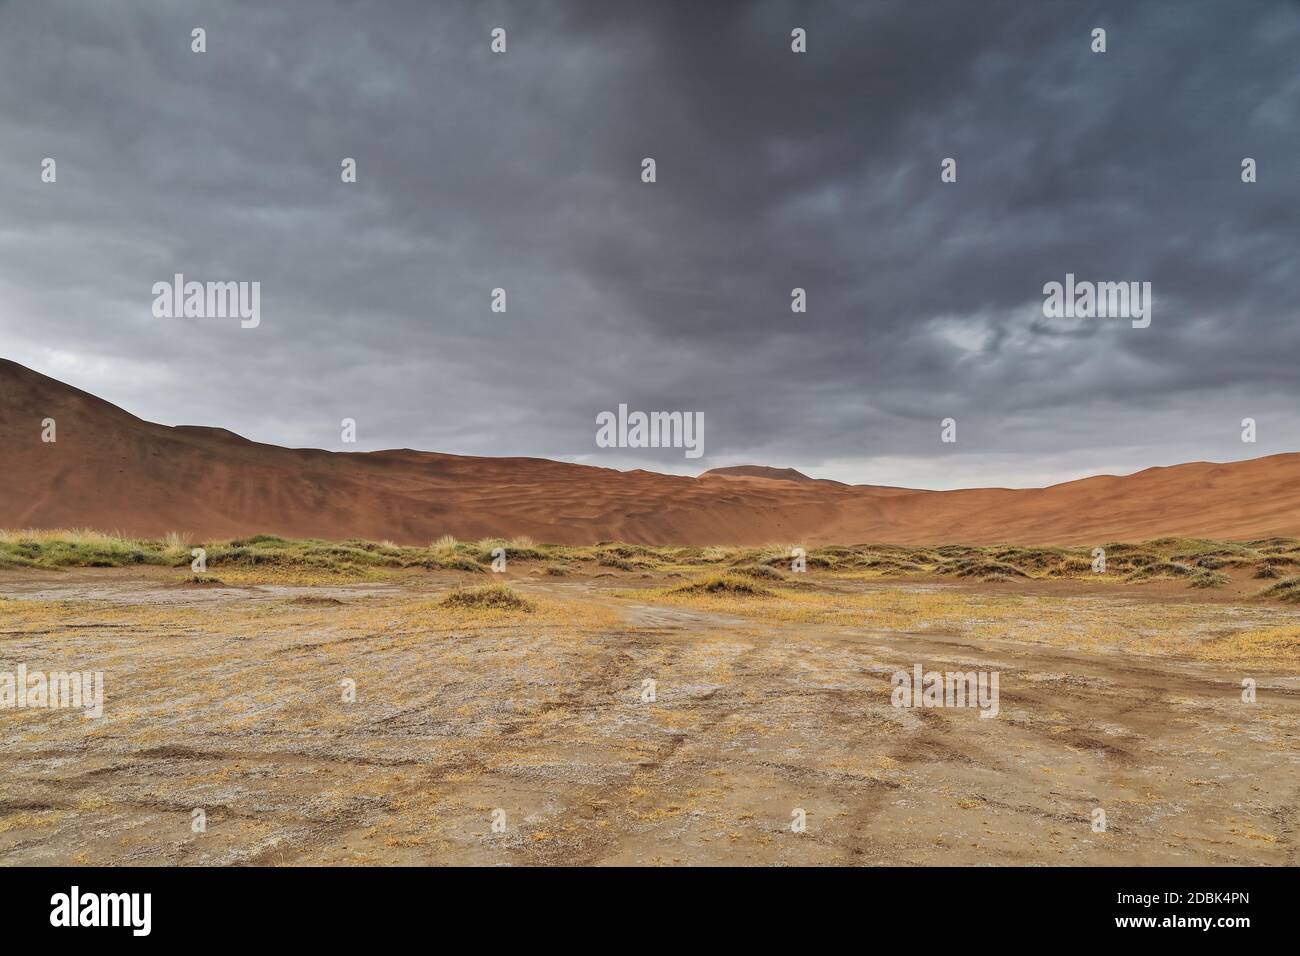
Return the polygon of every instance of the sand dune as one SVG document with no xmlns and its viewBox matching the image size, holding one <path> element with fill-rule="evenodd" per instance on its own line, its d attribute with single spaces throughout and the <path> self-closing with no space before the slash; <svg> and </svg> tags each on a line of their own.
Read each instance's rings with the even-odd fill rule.
<svg viewBox="0 0 1300 956">
<path fill-rule="evenodd" d="M 529 535 L 540 541 L 576 544 L 607 540 L 660 544 L 854 543 L 858 542 L 1084 544 L 1177 535 L 1243 539 L 1275 535 L 1300 535 L 1300 453 L 1227 464 L 1197 463 L 1147 470 L 1124 477 L 1100 476 L 1039 489 L 978 489 L 936 492 L 811 480 L 792 470 L 742 466 L 692 478 L 637 471 L 625 472 L 530 458 L 477 458 L 408 450 L 356 453 L 284 448 L 252 442 L 221 428 L 151 424 L 93 396 L 6 360 L 0 362 L 0 527 L 91 527 L 151 537 L 175 530 L 211 540 L 257 532 L 339 539 L 355 537 L 420 544 L 447 533 L 464 538 Z M 41 442 L 41 421 L 57 419 L 57 443 Z"/>
</svg>

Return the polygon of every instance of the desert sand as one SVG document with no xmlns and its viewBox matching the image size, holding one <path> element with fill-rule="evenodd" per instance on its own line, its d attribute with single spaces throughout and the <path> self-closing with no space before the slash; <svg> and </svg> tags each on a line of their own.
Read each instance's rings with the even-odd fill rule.
<svg viewBox="0 0 1300 956">
<path fill-rule="evenodd" d="M 1079 545 L 1174 535 L 1234 539 L 1300 535 L 1300 453 L 1226 464 L 1200 462 L 1146 470 L 1125 477 L 1099 476 L 1039 489 L 978 489 L 938 492 L 810 480 L 796 472 L 751 466 L 714 471 L 695 478 L 591 467 L 539 459 L 465 457 L 404 449 L 364 453 L 285 448 L 251 442 L 221 428 L 151 424 L 88 394 L 9 361 L 0 360 L 0 447 L 4 455 L 0 497 L 0 528 L 91 527 L 150 537 L 174 531 L 210 540 L 266 531 L 290 537 L 390 539 L 403 544 L 425 543 L 445 533 L 464 538 L 523 535 L 560 544 L 589 544 L 605 539 L 647 544 L 886 543 L 1016 543 Z M 57 420 L 57 443 L 41 442 L 41 421 Z"/>
<path fill-rule="evenodd" d="M 0 628 L 9 661 L 104 672 L 104 717 L 34 708 L 4 712 L 0 733 L 0 865 L 563 864 L 1294 865 L 1300 681 L 1295 654 L 1253 656 L 1272 645 L 1232 640 L 1241 632 L 1295 634 L 1300 609 L 1171 583 L 889 581 L 816 571 L 785 577 L 776 596 L 732 599 L 665 595 L 678 576 L 577 568 L 559 580 L 522 561 L 502 575 L 413 571 L 370 582 L 181 585 L 185 569 L 0 570 Z M 1000 672 L 1000 710 L 993 720 L 972 709 L 900 709 L 891 705 L 891 672 L 914 667 Z M 536 609 L 461 613 L 440 603 L 452 586 L 505 580 Z M 1242 702 L 1242 680 L 1258 681 L 1258 702 Z"/>
</svg>

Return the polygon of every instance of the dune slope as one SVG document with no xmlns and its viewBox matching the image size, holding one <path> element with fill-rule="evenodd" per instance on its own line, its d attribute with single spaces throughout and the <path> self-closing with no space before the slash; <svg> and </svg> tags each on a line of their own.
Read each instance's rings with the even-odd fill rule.
<svg viewBox="0 0 1300 956">
<path fill-rule="evenodd" d="M 763 477 L 763 468 L 690 478 L 639 471 L 626 472 L 529 458 L 476 458 L 406 450 L 359 453 L 284 448 L 252 442 L 223 429 L 151 424 L 93 396 L 9 361 L 0 360 L 0 528 L 90 527 L 150 537 L 175 530 L 211 540 L 264 531 L 295 537 L 390 539 L 416 545 L 448 533 L 462 538 L 527 535 L 543 541 L 577 544 L 609 539 L 652 544 L 854 543 L 858 542 L 1084 544 L 1177 535 L 1246 539 L 1274 535 L 1300 535 L 1300 453 L 1227 464 L 1195 463 L 1145 471 L 1125 477 L 1100 476 L 1040 489 L 976 489 L 940 492 Z M 42 420 L 57 421 L 57 442 L 41 442 Z"/>
</svg>

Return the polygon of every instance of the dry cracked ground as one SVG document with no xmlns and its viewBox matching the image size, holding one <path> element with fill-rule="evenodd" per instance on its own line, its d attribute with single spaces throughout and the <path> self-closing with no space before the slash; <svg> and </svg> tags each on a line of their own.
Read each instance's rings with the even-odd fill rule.
<svg viewBox="0 0 1300 956">
<path fill-rule="evenodd" d="M 553 577 L 515 568 L 501 577 L 536 604 L 532 611 L 458 610 L 439 603 L 449 589 L 485 575 L 428 571 L 362 582 L 182 584 L 180 572 L 157 569 L 0 572 L 0 670 L 104 672 L 104 717 L 40 708 L 0 709 L 0 864 L 222 865 L 423 864 L 1121 864 L 1295 865 L 1300 782 L 1300 609 L 1247 599 L 1152 586 L 873 580 L 814 573 L 768 597 L 672 595 L 673 579 L 635 574 Z M 999 672 L 1000 710 L 894 708 L 889 675 L 919 663 L 927 669 Z M 1256 682 L 1256 702 L 1241 699 L 1246 678 Z M 1094 809 L 1105 810 L 1105 831 L 1094 829 Z"/>
</svg>

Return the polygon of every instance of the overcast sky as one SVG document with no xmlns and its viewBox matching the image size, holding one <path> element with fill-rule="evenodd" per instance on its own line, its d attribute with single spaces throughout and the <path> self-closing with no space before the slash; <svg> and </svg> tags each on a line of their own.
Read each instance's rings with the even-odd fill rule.
<svg viewBox="0 0 1300 956">
<path fill-rule="evenodd" d="M 751 461 L 853 482 L 927 487 L 1024 486 L 1191 460 L 1234 460 L 1300 448 L 1300 5 L 1294 2 L 772 2 L 230 2 L 0 0 L 0 353 L 161 423 L 218 425 L 273 444 L 360 450 L 400 447 L 479 455 L 521 455 L 686 473 Z M 596 416 L 618 407 L 703 412 L 705 455 L 596 448 Z M 1071 272 L 1081 280 L 1151 281 L 1155 300 L 1149 329 L 1119 319 L 1045 319 L 1042 286 Z M 261 282 L 261 321 L 154 318 L 151 286 L 179 272 L 192 279 Z M 357 419 L 357 445 L 340 443 L 341 418 Z M 808 313 L 791 313 L 791 288 L 807 288 Z M 940 443 L 942 418 L 957 419 L 957 444 Z M 1258 443 L 1241 442 L 1242 418 L 1258 420 Z M 342 158 L 357 159 L 358 182 L 340 182 Z M 492 288 L 507 290 L 507 313 L 489 311 Z M 1258 161 L 1258 183 L 1241 182 L 1242 158 Z M 943 158 L 957 159 L 957 183 L 940 182 Z M 191 52 L 192 28 L 207 29 L 207 53 Z M 1106 28 L 1107 53 L 1091 53 L 1093 27 Z M 792 28 L 807 30 L 807 53 L 791 52 Z M 506 53 L 490 52 L 493 27 L 506 29 Z M 642 158 L 656 159 L 657 182 L 641 182 Z M 40 181 L 44 157 L 56 159 L 57 183 Z"/>
</svg>

